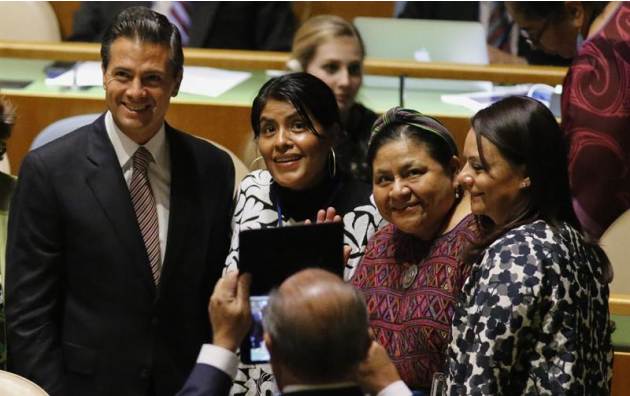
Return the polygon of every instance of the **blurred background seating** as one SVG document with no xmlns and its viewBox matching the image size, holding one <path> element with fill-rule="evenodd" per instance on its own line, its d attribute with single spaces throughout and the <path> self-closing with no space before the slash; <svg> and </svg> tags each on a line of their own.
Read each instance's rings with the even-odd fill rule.
<svg viewBox="0 0 630 396">
<path fill-rule="evenodd" d="M 7 2 L 0 2 L 0 40 L 50 41 L 61 41 L 62 38 L 59 26 L 58 19 L 50 2 L 36 1 L 11 1 Z M 24 27 L 26 22 L 29 28 Z"/>
</svg>

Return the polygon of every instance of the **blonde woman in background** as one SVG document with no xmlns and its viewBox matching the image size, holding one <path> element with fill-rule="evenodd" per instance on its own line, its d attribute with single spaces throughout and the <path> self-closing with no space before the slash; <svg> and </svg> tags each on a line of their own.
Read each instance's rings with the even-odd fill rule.
<svg viewBox="0 0 630 396">
<path fill-rule="evenodd" d="M 337 161 L 341 172 L 346 177 L 370 182 L 369 169 L 366 161 L 368 141 L 372 125 L 378 115 L 355 100 L 362 83 L 365 51 L 361 37 L 354 26 L 340 17 L 329 15 L 320 15 L 307 20 L 298 30 L 294 36 L 291 60 L 287 63 L 291 71 L 304 71 L 321 79 L 330 87 L 334 94 L 340 111 L 342 125 L 345 132 L 344 140 L 336 147 Z"/>
</svg>

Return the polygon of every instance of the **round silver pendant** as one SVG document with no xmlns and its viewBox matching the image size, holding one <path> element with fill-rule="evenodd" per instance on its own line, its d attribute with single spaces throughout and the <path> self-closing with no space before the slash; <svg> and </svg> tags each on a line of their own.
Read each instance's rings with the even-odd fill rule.
<svg viewBox="0 0 630 396">
<path fill-rule="evenodd" d="M 404 289 L 408 289 L 414 282 L 417 276 L 418 272 L 418 266 L 415 264 L 411 264 L 407 266 L 407 267 L 404 271 L 402 277 L 402 286 Z"/>
</svg>

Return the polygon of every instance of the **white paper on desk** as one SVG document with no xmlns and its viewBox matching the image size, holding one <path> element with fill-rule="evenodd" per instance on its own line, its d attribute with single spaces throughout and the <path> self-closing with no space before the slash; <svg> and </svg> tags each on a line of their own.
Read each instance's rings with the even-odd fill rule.
<svg viewBox="0 0 630 396">
<path fill-rule="evenodd" d="M 530 84 L 518 84 L 520 85 L 508 86 L 496 86 L 490 91 L 486 91 L 458 94 L 447 94 L 441 95 L 442 102 L 452 104 L 463 106 L 475 112 L 485 108 L 489 106 L 497 101 L 509 96 L 518 95 L 528 96 L 528 92 L 532 85 Z"/>
<path fill-rule="evenodd" d="M 72 87 L 77 87 L 102 86 L 102 77 L 101 62 L 77 62 L 71 70 L 69 70 L 54 78 L 46 78 L 45 82 L 47 86 Z"/>
<path fill-rule="evenodd" d="M 184 66 L 184 77 L 180 87 L 180 92 L 216 97 L 222 94 L 247 79 L 252 75 L 248 72 L 234 71 L 205 67 L 189 66 Z M 102 77 L 101 64 L 98 62 L 79 62 L 70 70 L 54 78 L 46 78 L 46 85 L 50 86 L 71 87 L 77 87 L 102 86 Z"/>
<path fill-rule="evenodd" d="M 180 91 L 188 93 L 208 96 L 213 97 L 217 97 L 237 85 L 251 77 L 251 72 L 233 71 L 206 67 L 186 66 L 184 69 L 184 77 L 180 87 Z"/>
</svg>

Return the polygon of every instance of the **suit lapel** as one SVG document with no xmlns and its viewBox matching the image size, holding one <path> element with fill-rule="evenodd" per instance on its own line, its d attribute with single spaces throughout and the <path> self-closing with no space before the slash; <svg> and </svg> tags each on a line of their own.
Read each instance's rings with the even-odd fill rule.
<svg viewBox="0 0 630 396">
<path fill-rule="evenodd" d="M 87 179 L 86 181 L 93 193 L 95 198 L 104 211 L 121 243 L 129 253 L 130 258 L 129 263 L 137 268 L 142 278 L 146 280 L 145 284 L 154 292 L 154 284 L 147 255 L 131 201 L 129 191 L 122 174 L 115 152 L 106 132 L 104 124 L 104 118 L 102 114 L 92 125 L 88 132 L 87 154 L 88 164 Z"/>
<path fill-rule="evenodd" d="M 220 6 L 220 2 L 192 2 L 193 12 L 191 18 L 191 23 L 190 38 L 188 46 L 191 47 L 203 47 L 212 28 L 214 21 L 217 16 L 217 12 Z"/>
</svg>

